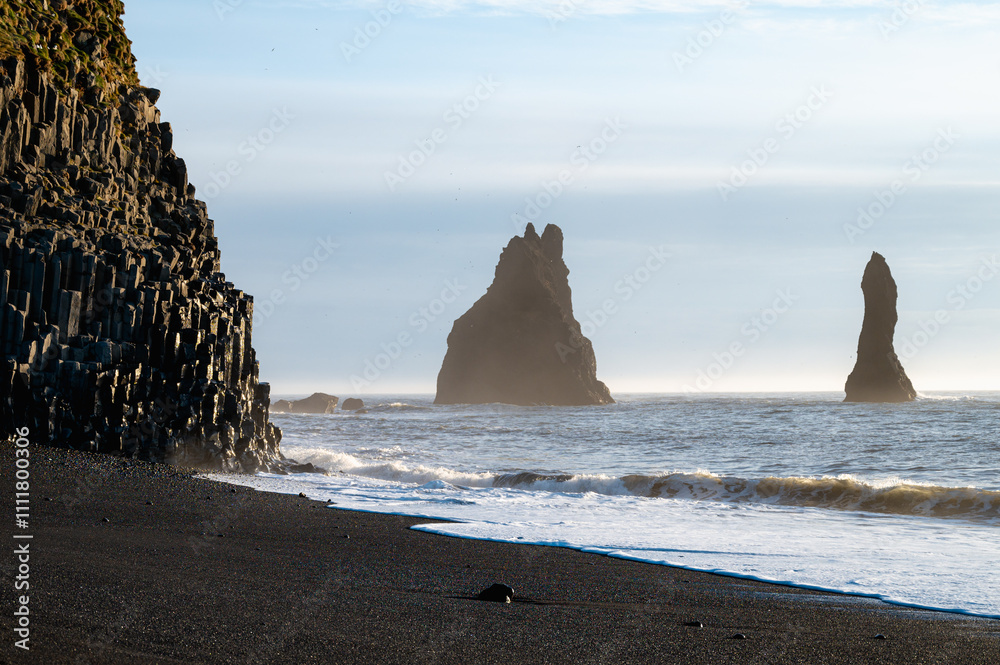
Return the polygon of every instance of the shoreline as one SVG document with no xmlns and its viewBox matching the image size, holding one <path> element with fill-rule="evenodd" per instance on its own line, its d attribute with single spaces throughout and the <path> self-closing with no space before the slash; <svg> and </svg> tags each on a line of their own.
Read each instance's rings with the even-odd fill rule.
<svg viewBox="0 0 1000 665">
<path fill-rule="evenodd" d="M 46 447 L 31 448 L 32 497 L 31 652 L 13 648 L 13 616 L 4 613 L 4 663 L 99 663 L 510 662 L 649 662 L 718 663 L 795 662 L 856 663 L 992 662 L 1000 651 L 1000 620 L 886 604 L 879 600 L 775 584 L 555 547 L 494 542 L 439 535 L 409 528 L 435 520 L 326 508 L 326 503 L 198 478 L 196 471 Z M 516 602 L 506 605 L 473 600 L 475 595 L 495 582 L 514 586 Z M 0 458 L 12 470 L 13 445 L 3 443 Z M 10 586 L 14 568 L 12 555 L 2 562 Z"/>
<path fill-rule="evenodd" d="M 852 599 L 859 601 L 869 601 L 896 608 L 943 615 L 941 619 L 955 618 L 978 619 L 1000 622 L 1000 616 L 985 615 L 966 610 L 941 608 L 887 599 L 876 594 L 854 593 L 837 589 L 765 579 L 749 575 L 715 570 L 709 570 L 670 563 L 654 562 L 636 558 L 587 550 L 581 547 L 574 546 L 530 543 L 517 543 L 507 540 L 476 538 L 421 529 L 422 524 L 445 523 L 461 523 L 455 520 L 423 516 L 416 517 L 401 513 L 385 513 L 361 509 L 336 506 L 324 501 L 308 499 L 323 504 L 327 507 L 335 510 L 408 518 L 420 522 L 409 528 L 439 537 L 495 543 L 516 546 L 546 547 L 566 550 L 599 557 L 604 557 L 646 565 L 659 566 L 695 573 L 727 578 L 737 581 L 747 581 L 802 591 L 843 597 L 846 603 Z"/>
<path fill-rule="evenodd" d="M 306 497 L 305 500 L 313 501 L 333 510 L 362 513 L 367 515 L 405 518 L 416 522 L 411 529 L 439 537 L 486 542 L 515 546 L 545 547 L 566 550 L 599 557 L 604 557 L 646 565 L 659 566 L 701 574 L 711 575 L 739 581 L 747 581 L 809 592 L 839 596 L 848 600 L 870 601 L 896 608 L 945 615 L 941 619 L 958 618 L 979 619 L 1000 622 L 1000 616 L 980 614 L 967 610 L 942 608 L 888 599 L 878 595 L 774 580 L 725 571 L 711 570 L 669 563 L 650 561 L 618 554 L 593 551 L 578 546 L 531 543 L 519 543 L 508 540 L 472 537 L 420 528 L 425 525 L 431 526 L 436 523 L 462 524 L 459 520 L 422 515 L 412 515 L 400 512 L 383 512 L 350 507 L 338 506 L 334 502 Z M 209 478 L 207 474 L 197 473 L 196 478 L 242 487 L 248 486 Z M 291 495 L 286 493 L 272 492 L 278 494 Z M 256 490 L 271 494 L 265 490 Z"/>
</svg>

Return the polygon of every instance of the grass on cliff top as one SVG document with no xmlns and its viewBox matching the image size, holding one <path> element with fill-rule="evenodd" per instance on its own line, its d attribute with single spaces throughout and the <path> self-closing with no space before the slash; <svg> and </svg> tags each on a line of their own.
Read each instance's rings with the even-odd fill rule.
<svg viewBox="0 0 1000 665">
<path fill-rule="evenodd" d="M 15 57 L 35 60 L 41 69 L 49 71 L 64 88 L 88 88 L 93 74 L 93 85 L 112 91 L 121 83 L 138 85 L 130 41 L 126 35 L 121 18 L 124 8 L 122 0 L 22 0 L 15 2 L 0 0 L 0 58 Z"/>
</svg>

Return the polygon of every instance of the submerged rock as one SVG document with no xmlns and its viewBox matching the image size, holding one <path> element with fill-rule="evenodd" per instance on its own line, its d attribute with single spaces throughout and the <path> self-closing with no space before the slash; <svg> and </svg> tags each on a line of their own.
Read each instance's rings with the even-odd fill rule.
<svg viewBox="0 0 1000 665">
<path fill-rule="evenodd" d="M 339 398 L 328 394 L 317 392 L 306 398 L 294 401 L 282 400 L 276 401 L 271 407 L 271 412 L 282 413 L 313 414 L 326 414 L 334 412 L 339 402 Z"/>
<path fill-rule="evenodd" d="M 856 366 L 850 375 L 845 386 L 847 402 L 907 402 L 916 398 L 916 393 L 894 350 L 893 339 L 897 318 L 897 287 L 884 257 L 874 252 L 863 276 L 862 287 L 865 299 L 865 315 L 859 342 Z"/>
<path fill-rule="evenodd" d="M 501 254 L 493 282 L 484 296 L 456 321 L 448 338 L 448 350 L 438 377 L 435 403 L 442 404 L 499 402 L 522 405 L 600 405 L 614 402 L 606 386 L 596 378 L 596 361 L 590 340 L 583 336 L 580 325 L 573 316 L 567 266 L 563 261 L 563 233 L 556 225 L 548 225 L 540 238 L 532 224 L 528 224 L 523 237 L 514 237 Z"/>
</svg>

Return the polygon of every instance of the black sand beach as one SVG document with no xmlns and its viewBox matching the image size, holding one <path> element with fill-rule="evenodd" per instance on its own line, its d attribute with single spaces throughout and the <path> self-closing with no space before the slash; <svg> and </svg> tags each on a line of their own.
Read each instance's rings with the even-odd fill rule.
<svg viewBox="0 0 1000 665">
<path fill-rule="evenodd" d="M 31 652 L 14 648 L 12 602 L 3 615 L 3 663 L 675 663 L 952 663 L 987 664 L 1000 662 L 1000 622 L 899 608 L 874 601 L 799 590 L 549 548 L 460 540 L 416 532 L 406 528 L 425 520 L 333 510 L 299 497 L 267 494 L 193 478 L 190 472 L 169 467 L 46 448 L 31 449 Z M 495 581 L 512 585 L 518 596 L 512 605 L 485 603 L 471 597 Z M 2 561 L 8 599 L 13 595 L 15 561 L 10 546 Z M 13 447 L 4 443 L 0 457 L 12 484 Z M 4 492 L 12 512 L 12 487 Z"/>
</svg>

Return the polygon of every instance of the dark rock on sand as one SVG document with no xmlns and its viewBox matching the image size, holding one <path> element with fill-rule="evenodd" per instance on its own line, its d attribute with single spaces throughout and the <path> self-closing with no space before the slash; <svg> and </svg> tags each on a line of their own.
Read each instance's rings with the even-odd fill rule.
<svg viewBox="0 0 1000 665">
<path fill-rule="evenodd" d="M 278 400 L 272 406 L 271 411 L 278 413 L 315 414 L 327 414 L 334 413 L 340 398 L 323 393 L 317 392 L 306 398 L 294 401 L 282 400 Z"/>
<path fill-rule="evenodd" d="M 360 410 L 364 408 L 364 404 L 363 400 L 356 398 L 346 398 L 341 407 L 342 410 L 347 411 L 356 411 Z"/>
<path fill-rule="evenodd" d="M 512 587 L 502 584 L 493 584 L 492 586 L 484 590 L 478 594 L 477 598 L 484 601 L 508 603 L 512 602 L 514 595 L 514 591 Z"/>
<path fill-rule="evenodd" d="M 893 340 L 897 317 L 897 287 L 884 257 L 874 252 L 864 274 L 862 284 L 865 301 L 865 315 L 859 342 L 856 366 L 846 382 L 846 402 L 906 402 L 916 399 L 916 393 L 894 350 Z"/>
<path fill-rule="evenodd" d="M 528 224 L 523 237 L 514 237 L 501 254 L 493 282 L 484 296 L 456 321 L 448 338 L 448 350 L 438 377 L 435 403 L 442 404 L 497 402 L 524 405 L 600 405 L 614 402 L 606 386 L 596 378 L 596 361 L 591 343 L 583 334 L 573 315 L 567 267 L 563 261 L 563 233 L 556 225 L 548 225 L 540 238 L 532 224 Z"/>
</svg>

